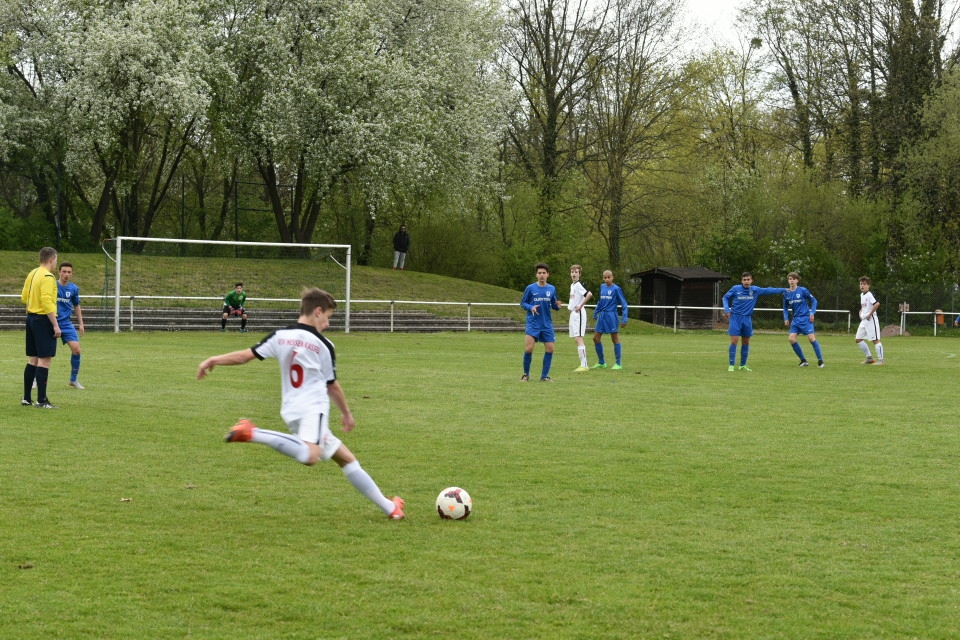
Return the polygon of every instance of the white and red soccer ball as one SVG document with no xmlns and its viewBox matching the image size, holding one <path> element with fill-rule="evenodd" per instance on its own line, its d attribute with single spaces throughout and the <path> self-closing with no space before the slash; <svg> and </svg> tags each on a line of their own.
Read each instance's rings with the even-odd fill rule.
<svg viewBox="0 0 960 640">
<path fill-rule="evenodd" d="M 436 501 L 439 516 L 444 519 L 462 520 L 467 518 L 471 513 L 473 509 L 472 497 L 463 489 L 458 487 L 448 487 L 439 494 Z"/>
</svg>

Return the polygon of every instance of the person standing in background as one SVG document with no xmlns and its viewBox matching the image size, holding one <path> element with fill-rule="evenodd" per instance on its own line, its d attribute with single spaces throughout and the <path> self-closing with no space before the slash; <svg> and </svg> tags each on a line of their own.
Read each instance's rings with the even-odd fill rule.
<svg viewBox="0 0 960 640">
<path fill-rule="evenodd" d="M 395 235 L 393 239 L 394 253 L 393 270 L 399 269 L 404 271 L 405 265 L 405 258 L 410 246 L 410 238 L 405 225 L 402 225 L 399 230 Z"/>
</svg>

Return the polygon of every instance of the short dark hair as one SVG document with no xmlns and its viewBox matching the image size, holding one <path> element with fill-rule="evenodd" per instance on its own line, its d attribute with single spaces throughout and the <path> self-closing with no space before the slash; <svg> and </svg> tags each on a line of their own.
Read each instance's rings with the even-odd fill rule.
<svg viewBox="0 0 960 640">
<path fill-rule="evenodd" d="M 324 290 L 314 287 L 312 288 L 306 288 L 302 291 L 300 312 L 300 316 L 312 314 L 315 309 L 320 308 L 324 310 L 336 309 L 337 304 L 332 295 Z"/>
<path fill-rule="evenodd" d="M 39 259 L 40 263 L 45 263 L 58 254 L 57 250 L 51 247 L 45 247 L 40 250 L 39 255 Z"/>
<path fill-rule="evenodd" d="M 741 278 L 748 277 L 748 276 L 752 278 L 753 276 L 752 272 L 746 271 L 742 273 Z"/>
<path fill-rule="evenodd" d="M 794 278 L 800 281 L 800 277 L 798 273 L 794 271 L 795 272 L 790 272 L 787 277 L 790 278 Z"/>
<path fill-rule="evenodd" d="M 242 282 L 237 282 L 234 286 L 235 288 L 239 286 L 240 287 L 244 286 Z"/>
<path fill-rule="evenodd" d="M 66 267 L 73 269 L 73 264 L 69 262 L 63 262 L 59 264 L 59 269 Z"/>
<path fill-rule="evenodd" d="M 538 262 L 535 267 L 535 271 L 542 269 L 546 270 L 549 274 L 550 273 L 550 269 L 548 265 L 547 264 L 543 262 Z"/>
<path fill-rule="evenodd" d="M 871 284 L 871 280 L 868 276 L 863 276 L 859 278 L 859 282 L 862 283 Z"/>
</svg>

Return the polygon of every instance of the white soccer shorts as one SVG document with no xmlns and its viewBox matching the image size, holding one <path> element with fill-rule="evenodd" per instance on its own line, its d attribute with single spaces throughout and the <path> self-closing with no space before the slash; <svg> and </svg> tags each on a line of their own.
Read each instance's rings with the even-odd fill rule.
<svg viewBox="0 0 960 640">
<path fill-rule="evenodd" d="M 866 340 L 875 341 L 880 340 L 880 331 L 879 322 L 875 314 L 869 318 L 861 321 L 857 330 L 856 337 L 857 340 Z"/>
<path fill-rule="evenodd" d="M 329 430 L 329 417 L 325 414 L 312 414 L 288 423 L 288 427 L 291 432 L 307 442 L 319 445 L 322 450 L 321 461 L 328 461 L 343 443 Z"/>
<path fill-rule="evenodd" d="M 569 324 L 569 336 L 574 338 L 579 337 L 585 337 L 587 330 L 587 313 L 583 308 L 579 311 L 571 312 Z"/>
</svg>

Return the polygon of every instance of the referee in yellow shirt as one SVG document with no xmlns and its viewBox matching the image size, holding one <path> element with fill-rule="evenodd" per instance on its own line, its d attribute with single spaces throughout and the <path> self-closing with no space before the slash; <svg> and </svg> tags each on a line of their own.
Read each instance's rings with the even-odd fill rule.
<svg viewBox="0 0 960 640">
<path fill-rule="evenodd" d="M 49 370 L 53 358 L 56 354 L 57 340 L 62 334 L 57 321 L 58 301 L 57 278 L 55 274 L 58 257 L 57 250 L 46 246 L 39 253 L 40 266 L 30 272 L 26 278 L 22 292 L 22 299 L 27 307 L 26 332 L 26 354 L 29 359 L 24 372 L 24 393 L 21 401 L 22 406 L 32 406 L 32 385 L 36 379 L 38 394 L 36 408 L 56 409 L 47 396 L 47 386 Z"/>
</svg>

